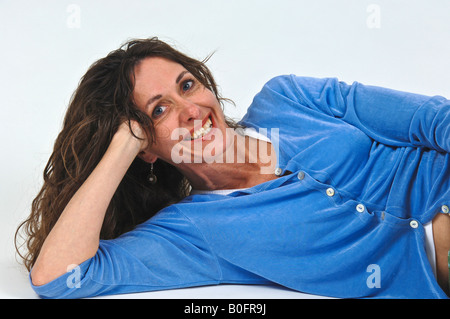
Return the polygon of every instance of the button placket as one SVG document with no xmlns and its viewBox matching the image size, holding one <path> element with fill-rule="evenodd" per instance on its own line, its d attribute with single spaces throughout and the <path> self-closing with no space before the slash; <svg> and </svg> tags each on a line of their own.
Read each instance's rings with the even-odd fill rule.
<svg viewBox="0 0 450 319">
<path fill-rule="evenodd" d="M 339 193 L 336 189 L 329 185 L 327 185 L 322 182 L 318 180 L 317 180 L 306 172 L 302 170 L 300 170 L 297 174 L 297 179 L 300 181 L 305 181 L 306 188 L 307 187 L 319 191 L 322 193 L 324 192 L 330 200 L 331 200 L 335 203 L 339 202 L 341 199 Z"/>
<path fill-rule="evenodd" d="M 411 221 L 410 222 L 410 227 L 416 229 L 414 228 L 418 228 L 419 224 L 418 221 L 414 220 L 413 220 Z"/>
<path fill-rule="evenodd" d="M 326 193 L 329 197 L 333 197 L 335 195 L 335 191 L 334 189 L 330 187 L 331 188 L 327 188 Z"/>
<path fill-rule="evenodd" d="M 363 213 L 365 209 L 365 206 L 363 204 L 359 204 L 356 206 L 356 210 L 360 213 Z"/>
</svg>

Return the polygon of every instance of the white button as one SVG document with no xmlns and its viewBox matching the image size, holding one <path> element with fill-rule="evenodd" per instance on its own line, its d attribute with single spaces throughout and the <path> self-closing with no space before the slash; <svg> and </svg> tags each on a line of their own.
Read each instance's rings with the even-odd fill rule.
<svg viewBox="0 0 450 319">
<path fill-rule="evenodd" d="M 361 213 L 364 212 L 365 208 L 366 207 L 362 204 L 358 204 L 356 207 L 356 210 Z"/>
<path fill-rule="evenodd" d="M 326 194 L 331 197 L 334 196 L 335 192 L 333 188 L 329 188 L 326 190 Z"/>
<path fill-rule="evenodd" d="M 300 171 L 297 176 L 299 180 L 303 180 L 305 176 L 305 173 L 302 171 Z"/>
<path fill-rule="evenodd" d="M 416 220 L 413 220 L 410 222 L 410 226 L 413 228 L 417 228 L 419 224 L 418 223 Z"/>
<path fill-rule="evenodd" d="M 449 207 L 446 205 L 442 205 L 441 209 L 443 213 L 448 214 L 449 212 Z"/>
<path fill-rule="evenodd" d="M 275 175 L 280 176 L 282 172 L 282 169 L 278 167 L 278 168 L 275 169 Z"/>
</svg>

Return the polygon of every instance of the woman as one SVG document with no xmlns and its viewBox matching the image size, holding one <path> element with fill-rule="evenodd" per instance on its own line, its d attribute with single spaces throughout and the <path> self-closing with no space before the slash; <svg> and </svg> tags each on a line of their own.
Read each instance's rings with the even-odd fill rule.
<svg viewBox="0 0 450 319">
<path fill-rule="evenodd" d="M 308 293 L 340 297 L 386 297 L 445 298 L 448 287 L 447 253 L 450 248 L 450 179 L 450 103 L 442 97 L 428 97 L 358 84 L 348 85 L 333 79 L 316 79 L 283 75 L 269 81 L 255 98 L 244 118 L 237 125 L 226 119 L 221 108 L 222 100 L 213 78 L 205 65 L 182 54 L 156 38 L 132 41 L 95 63 L 86 73 L 73 97 L 44 175 L 44 186 L 34 201 L 30 218 L 22 225 L 28 234 L 26 263 L 33 287 L 42 297 L 79 297 L 224 283 L 277 284 Z M 437 282 L 427 256 L 424 237 L 432 226 L 434 238 Z"/>
</svg>

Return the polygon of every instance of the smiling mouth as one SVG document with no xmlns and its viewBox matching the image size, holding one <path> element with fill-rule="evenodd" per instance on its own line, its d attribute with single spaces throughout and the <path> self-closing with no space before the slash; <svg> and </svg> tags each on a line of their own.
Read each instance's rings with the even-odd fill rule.
<svg viewBox="0 0 450 319">
<path fill-rule="evenodd" d="M 206 135 L 210 132 L 213 126 L 211 116 L 209 116 L 201 128 L 198 129 L 191 133 L 190 139 L 193 140 L 195 140 L 201 138 Z"/>
</svg>

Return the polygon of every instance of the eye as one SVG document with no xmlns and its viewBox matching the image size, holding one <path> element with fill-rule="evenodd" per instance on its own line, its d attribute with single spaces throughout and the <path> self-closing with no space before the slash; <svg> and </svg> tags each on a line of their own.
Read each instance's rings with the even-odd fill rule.
<svg viewBox="0 0 450 319">
<path fill-rule="evenodd" d="M 152 113 L 152 117 L 155 118 L 156 118 L 162 115 L 166 109 L 167 107 L 168 106 L 163 106 L 157 105 L 159 106 L 156 106 Z"/>
<path fill-rule="evenodd" d="M 182 86 L 182 90 L 185 92 L 192 88 L 193 84 L 194 86 L 194 81 L 192 80 L 187 80 L 183 82 Z"/>
</svg>

